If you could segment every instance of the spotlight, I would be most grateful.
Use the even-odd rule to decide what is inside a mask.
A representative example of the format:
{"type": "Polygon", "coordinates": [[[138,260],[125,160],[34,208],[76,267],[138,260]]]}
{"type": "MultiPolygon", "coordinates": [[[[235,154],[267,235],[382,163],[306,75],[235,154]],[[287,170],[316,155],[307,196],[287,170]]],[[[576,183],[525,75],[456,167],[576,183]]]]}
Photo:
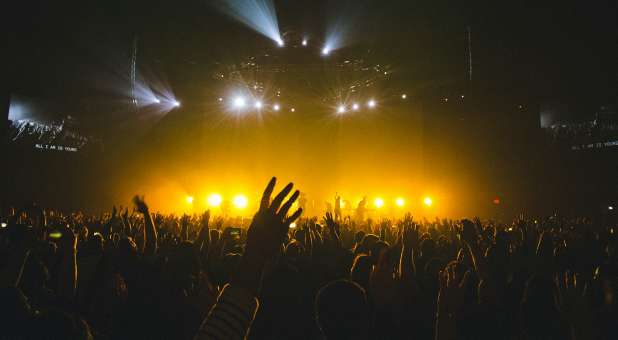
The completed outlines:
{"type": "Polygon", "coordinates": [[[308,42],[307,39],[303,39],[302,42],[302,46],[307,46],[308,42]]]}
{"type": "Polygon", "coordinates": [[[156,98],[154,100],[155,103],[159,104],[161,102],[160,99],[156,98]]]}
{"type": "Polygon", "coordinates": [[[368,101],[367,105],[369,108],[373,108],[377,105],[376,104],[375,100],[372,99],[368,101]]]}
{"type": "Polygon", "coordinates": [[[331,50],[327,47],[324,47],[321,52],[323,56],[329,55],[330,51],[331,50]]]}
{"type": "Polygon", "coordinates": [[[384,200],[381,198],[379,197],[375,199],[374,202],[375,207],[379,209],[380,208],[384,206],[384,200]]]}
{"type": "Polygon", "coordinates": [[[222,201],[222,196],[216,193],[215,193],[208,196],[207,201],[208,205],[211,207],[217,207],[221,205],[222,201]]]}
{"type": "Polygon", "coordinates": [[[405,199],[401,197],[400,197],[396,199],[395,202],[398,207],[403,207],[405,204],[405,199]]]}
{"type": "Polygon", "coordinates": [[[172,104],[174,107],[179,107],[181,105],[180,102],[176,101],[173,101],[172,104]]]}
{"type": "Polygon", "coordinates": [[[291,223],[289,227],[292,229],[296,228],[297,226],[298,225],[294,222],[292,223],[291,223]]]}
{"type": "Polygon", "coordinates": [[[295,108],[291,108],[290,110],[291,112],[295,112],[295,108]]]}
{"type": "Polygon", "coordinates": [[[236,97],[233,101],[233,103],[234,107],[238,108],[242,108],[245,107],[246,103],[245,99],[242,97],[236,97]]]}
{"type": "Polygon", "coordinates": [[[426,197],[425,197],[423,201],[424,205],[426,205],[428,207],[432,206],[433,202],[432,198],[428,196],[426,197]]]}
{"type": "Polygon", "coordinates": [[[358,111],[359,107],[359,104],[355,103],[353,103],[352,108],[354,111],[358,111]]]}
{"type": "Polygon", "coordinates": [[[280,105],[278,104],[274,104],[273,107],[274,111],[279,111],[280,109],[280,105]]]}
{"type": "Polygon", "coordinates": [[[222,102],[223,100],[222,96],[221,98],[220,96],[218,99],[219,102],[222,102]]]}
{"type": "Polygon", "coordinates": [[[194,197],[192,196],[187,196],[185,199],[187,204],[192,204],[194,200],[194,197]]]}
{"type": "Polygon", "coordinates": [[[254,105],[255,108],[259,110],[260,109],[261,109],[263,105],[261,101],[256,101],[254,105]]]}
{"type": "Polygon", "coordinates": [[[278,39],[277,42],[277,43],[279,47],[283,47],[284,45],[284,41],[282,39],[278,39]]]}
{"type": "Polygon", "coordinates": [[[337,113],[342,114],[346,112],[346,107],[344,105],[340,105],[337,110],[337,113]]]}
{"type": "Polygon", "coordinates": [[[403,99],[407,99],[407,95],[406,94],[402,94],[401,97],[403,99]]]}
{"type": "Polygon", "coordinates": [[[238,195],[233,198],[233,203],[235,207],[239,209],[243,209],[247,207],[248,203],[248,199],[244,195],[240,194],[242,195],[238,195]]]}
{"type": "Polygon", "coordinates": [[[611,210],[609,211],[614,210],[614,207],[612,206],[608,206],[608,210],[611,210]]]}

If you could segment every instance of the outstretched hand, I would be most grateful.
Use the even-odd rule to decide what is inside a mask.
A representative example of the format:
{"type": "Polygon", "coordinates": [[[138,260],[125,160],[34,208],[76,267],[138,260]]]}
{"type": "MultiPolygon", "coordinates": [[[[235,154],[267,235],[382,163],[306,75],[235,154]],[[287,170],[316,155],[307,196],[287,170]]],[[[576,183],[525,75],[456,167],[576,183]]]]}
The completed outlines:
{"type": "Polygon", "coordinates": [[[288,200],[283,203],[285,198],[292,190],[294,184],[290,183],[271,201],[271,197],[277,180],[273,177],[264,191],[259,209],[252,221],[247,232],[246,246],[241,264],[231,283],[243,287],[253,294],[257,296],[261,285],[262,272],[266,263],[277,256],[281,249],[290,224],[301,215],[303,209],[299,209],[288,217],[288,212],[299,195],[299,190],[295,191],[288,200]]]}
{"type": "Polygon", "coordinates": [[[137,195],[133,197],[133,203],[135,204],[137,211],[143,214],[147,214],[149,210],[148,206],[147,205],[144,200],[144,198],[143,196],[141,197],[137,195]]]}
{"type": "Polygon", "coordinates": [[[288,216],[288,212],[301,193],[297,189],[286,202],[284,200],[293,188],[293,184],[289,183],[284,189],[271,200],[271,196],[276,184],[276,178],[272,177],[263,194],[259,210],[255,215],[248,230],[245,254],[246,256],[265,261],[274,258],[278,253],[291,224],[301,215],[302,209],[296,210],[292,215],[288,216]]]}

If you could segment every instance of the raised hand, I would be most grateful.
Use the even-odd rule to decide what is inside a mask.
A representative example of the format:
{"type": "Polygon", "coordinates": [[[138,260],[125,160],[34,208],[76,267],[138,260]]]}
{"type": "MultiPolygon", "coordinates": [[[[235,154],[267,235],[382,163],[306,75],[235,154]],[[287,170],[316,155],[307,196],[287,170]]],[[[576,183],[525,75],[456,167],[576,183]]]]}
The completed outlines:
{"type": "Polygon", "coordinates": [[[416,249],[418,245],[419,235],[419,229],[418,225],[412,223],[411,225],[405,224],[404,225],[402,239],[404,247],[410,249],[416,249]]]}
{"type": "Polygon", "coordinates": [[[150,213],[148,206],[144,200],[143,196],[141,197],[136,194],[133,198],[133,202],[138,212],[142,213],[144,218],[144,227],[142,232],[142,236],[144,240],[144,246],[143,253],[148,256],[152,256],[156,253],[157,247],[157,241],[158,237],[155,226],[150,213]]]}
{"type": "Polygon", "coordinates": [[[144,198],[143,196],[141,197],[137,195],[136,194],[133,198],[133,202],[138,212],[142,213],[143,214],[147,214],[149,211],[149,209],[147,205],[144,200],[144,198]]]}
{"type": "Polygon", "coordinates": [[[255,215],[247,232],[246,255],[265,260],[271,259],[278,254],[285,237],[289,229],[289,225],[301,215],[302,209],[296,210],[292,215],[288,216],[288,211],[299,196],[300,192],[297,189],[288,200],[284,203],[285,198],[292,190],[294,184],[290,183],[285,188],[271,200],[271,196],[276,184],[276,178],[272,177],[263,194],[259,210],[255,215]]]}
{"type": "Polygon", "coordinates": [[[458,273],[454,264],[450,264],[439,274],[440,289],[438,295],[438,316],[448,316],[450,317],[458,315],[460,313],[464,303],[464,295],[470,272],[466,271],[463,277],[458,273]]]}
{"type": "Polygon", "coordinates": [[[290,223],[296,220],[302,213],[301,208],[288,217],[288,212],[292,205],[299,195],[299,190],[295,191],[289,199],[283,204],[284,199],[292,190],[294,184],[290,183],[271,201],[271,197],[276,183],[276,178],[272,177],[263,194],[259,210],[255,215],[248,229],[246,246],[241,263],[236,274],[231,281],[232,285],[242,286],[257,297],[261,283],[262,272],[266,263],[276,257],[281,250],[284,239],[288,231],[290,223]]]}

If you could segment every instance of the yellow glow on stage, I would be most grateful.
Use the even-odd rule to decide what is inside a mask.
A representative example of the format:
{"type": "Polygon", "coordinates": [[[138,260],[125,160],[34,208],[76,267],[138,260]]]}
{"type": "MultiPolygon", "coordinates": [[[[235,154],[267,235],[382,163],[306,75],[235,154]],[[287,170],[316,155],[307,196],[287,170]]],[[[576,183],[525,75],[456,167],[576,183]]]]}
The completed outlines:
{"type": "Polygon", "coordinates": [[[297,227],[297,224],[294,222],[290,224],[290,228],[294,229],[295,228],[297,227]]]}
{"type": "Polygon", "coordinates": [[[430,207],[431,207],[433,203],[433,199],[430,197],[428,196],[424,198],[423,203],[425,206],[430,207]]]}
{"type": "Polygon", "coordinates": [[[233,203],[236,208],[241,209],[245,209],[248,205],[248,201],[247,197],[241,194],[240,195],[236,195],[233,199],[233,203]]]}
{"type": "Polygon", "coordinates": [[[193,196],[187,196],[185,200],[186,200],[187,204],[193,204],[194,198],[193,196]]]}
{"type": "Polygon", "coordinates": [[[396,199],[395,202],[398,207],[403,207],[405,204],[405,199],[401,197],[400,197],[396,199]]]}
{"type": "Polygon", "coordinates": [[[379,197],[375,199],[374,202],[375,207],[379,209],[380,208],[384,206],[384,200],[381,198],[379,197]]]}
{"type": "Polygon", "coordinates": [[[222,197],[220,194],[214,193],[210,195],[209,195],[207,199],[207,202],[210,207],[218,207],[221,205],[222,201],[222,197]]]}

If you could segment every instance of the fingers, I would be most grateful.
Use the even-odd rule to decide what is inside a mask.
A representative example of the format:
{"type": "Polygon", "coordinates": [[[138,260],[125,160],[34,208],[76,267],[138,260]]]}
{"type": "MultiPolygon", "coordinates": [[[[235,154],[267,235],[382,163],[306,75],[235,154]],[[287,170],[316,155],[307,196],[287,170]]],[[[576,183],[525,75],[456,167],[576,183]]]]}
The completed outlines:
{"type": "Polygon", "coordinates": [[[277,212],[284,198],[289,194],[293,187],[293,183],[288,183],[280,193],[274,198],[270,204],[270,208],[269,209],[273,212],[277,212]]]}
{"type": "Polygon", "coordinates": [[[279,218],[284,218],[293,204],[297,199],[299,197],[300,191],[296,190],[288,200],[281,208],[278,213],[279,218]]]}
{"type": "Polygon", "coordinates": [[[260,205],[260,210],[264,210],[267,209],[270,203],[270,198],[276,184],[276,177],[272,177],[265,189],[264,193],[263,193],[260,205]]]}
{"type": "Polygon", "coordinates": [[[298,219],[302,213],[302,208],[300,208],[297,210],[290,216],[286,219],[285,218],[285,222],[284,222],[286,226],[290,226],[288,225],[298,219]]]}

